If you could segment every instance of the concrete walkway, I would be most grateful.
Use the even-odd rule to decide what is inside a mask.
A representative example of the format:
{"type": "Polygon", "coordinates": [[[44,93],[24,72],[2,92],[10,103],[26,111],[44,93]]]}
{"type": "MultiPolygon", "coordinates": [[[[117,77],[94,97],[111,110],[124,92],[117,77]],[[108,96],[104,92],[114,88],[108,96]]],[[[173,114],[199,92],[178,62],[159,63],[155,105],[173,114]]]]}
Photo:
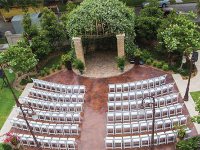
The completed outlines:
{"type": "MultiPolygon", "coordinates": [[[[191,79],[190,90],[191,91],[189,92],[200,91],[200,59],[194,64],[196,64],[197,70],[198,72],[196,76],[191,79]]],[[[180,74],[174,74],[172,75],[176,83],[182,97],[184,97],[185,91],[187,86],[188,80],[183,80],[180,74]]],[[[185,101],[184,103],[188,110],[191,117],[200,114],[196,111],[195,110],[195,105],[194,101],[189,93],[189,101],[185,101]]],[[[198,133],[199,135],[200,133],[200,124],[194,123],[195,126],[198,133]]],[[[200,57],[200,51],[198,51],[199,55],[200,57]]]]}

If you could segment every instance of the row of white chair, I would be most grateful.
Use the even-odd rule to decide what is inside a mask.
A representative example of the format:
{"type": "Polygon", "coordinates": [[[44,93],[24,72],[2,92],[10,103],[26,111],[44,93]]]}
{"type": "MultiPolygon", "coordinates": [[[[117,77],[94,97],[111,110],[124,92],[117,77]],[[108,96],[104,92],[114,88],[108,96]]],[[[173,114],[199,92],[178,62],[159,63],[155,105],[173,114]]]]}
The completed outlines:
{"type": "MultiPolygon", "coordinates": [[[[108,104],[108,111],[131,111],[136,109],[140,109],[142,106],[142,101],[141,99],[139,100],[132,100],[116,101],[109,101],[108,104]]],[[[163,107],[168,105],[172,105],[173,104],[178,103],[179,97],[179,93],[174,93],[172,94],[171,94],[155,98],[155,104],[154,102],[155,107],[163,107]]],[[[145,108],[151,108],[154,106],[152,105],[146,105],[152,103],[153,101],[152,99],[148,98],[147,97],[144,101],[145,108]]]]}
{"type": "MultiPolygon", "coordinates": [[[[151,109],[137,109],[139,110],[125,111],[107,112],[107,121],[108,123],[119,122],[126,122],[135,121],[144,120],[148,120],[153,118],[153,110],[151,109]]],[[[178,115],[182,114],[183,104],[177,103],[179,104],[169,105],[164,107],[156,108],[155,109],[155,118],[160,119],[158,118],[169,117],[174,115],[178,115]]]]}
{"type": "Polygon", "coordinates": [[[83,110],[83,102],[75,103],[67,103],[57,102],[45,101],[37,99],[26,97],[20,97],[20,99],[23,103],[27,104],[33,108],[35,109],[39,109],[49,111],[56,111],[73,112],[82,112],[83,110]]]}
{"type": "Polygon", "coordinates": [[[85,86],[81,85],[67,85],[55,83],[41,80],[37,79],[32,79],[34,84],[34,87],[37,88],[46,90],[55,92],[64,93],[85,93],[85,86]]]}
{"type": "Polygon", "coordinates": [[[137,90],[152,88],[163,85],[166,81],[166,76],[168,75],[165,75],[161,76],[145,80],[138,81],[134,82],[126,83],[113,84],[109,84],[109,92],[127,92],[137,90]]]}
{"type": "MultiPolygon", "coordinates": [[[[146,147],[150,146],[151,142],[151,134],[147,134],[138,136],[133,136],[115,137],[106,137],[105,139],[105,143],[106,149],[124,149],[137,148],[146,147]]],[[[176,142],[177,133],[178,132],[174,130],[174,131],[159,132],[154,134],[154,145],[168,144],[169,143],[176,142]]],[[[186,139],[190,137],[191,130],[187,129],[186,131],[186,135],[185,139],[186,139]]]]}
{"type": "Polygon", "coordinates": [[[29,91],[29,96],[36,98],[38,98],[44,100],[50,101],[63,102],[84,102],[84,94],[63,94],[51,92],[44,91],[32,88],[29,91]]]}
{"type": "MultiPolygon", "coordinates": [[[[52,135],[66,135],[68,136],[79,135],[79,130],[80,132],[79,125],[77,124],[58,124],[46,123],[31,121],[29,121],[29,123],[35,133],[47,134],[52,135]]],[[[28,131],[29,129],[25,121],[26,120],[15,118],[14,117],[11,121],[13,127],[17,129],[28,131]]]]}
{"type": "MultiPolygon", "coordinates": [[[[54,112],[44,111],[38,110],[34,110],[34,111],[38,117],[38,120],[45,121],[59,122],[64,123],[80,123],[81,121],[81,116],[79,112],[70,113],[60,112],[54,112]]],[[[19,111],[19,115],[21,116],[23,115],[20,109],[18,108],[16,109],[19,111]]],[[[32,114],[26,113],[28,118],[32,118],[32,114]]],[[[25,110],[31,113],[32,111],[29,109],[27,109],[25,110]]]]}
{"type": "Polygon", "coordinates": [[[143,99],[149,96],[155,96],[153,97],[163,96],[161,95],[172,93],[174,89],[174,83],[168,83],[170,84],[163,85],[159,87],[149,89],[134,91],[130,92],[116,93],[109,93],[108,96],[108,101],[117,101],[126,100],[143,99]]]}
{"type": "MultiPolygon", "coordinates": [[[[127,123],[123,123],[107,124],[107,135],[111,135],[111,136],[115,135],[132,134],[137,134],[145,132],[149,132],[152,131],[152,120],[145,120],[147,121],[142,121],[127,123]]],[[[181,115],[179,116],[175,116],[166,118],[158,119],[155,120],[155,128],[154,126],[155,131],[167,130],[168,129],[174,129],[172,128],[176,125],[186,125],[187,121],[187,117],[183,116],[185,115],[181,115]]]]}
{"type": "MultiPolygon", "coordinates": [[[[77,148],[77,143],[76,143],[74,138],[60,138],[52,137],[40,136],[36,136],[36,138],[38,142],[43,149],[64,150],[76,150],[77,148]]],[[[22,145],[32,147],[36,147],[36,144],[32,136],[31,135],[23,134],[16,134],[19,138],[22,145]]]]}

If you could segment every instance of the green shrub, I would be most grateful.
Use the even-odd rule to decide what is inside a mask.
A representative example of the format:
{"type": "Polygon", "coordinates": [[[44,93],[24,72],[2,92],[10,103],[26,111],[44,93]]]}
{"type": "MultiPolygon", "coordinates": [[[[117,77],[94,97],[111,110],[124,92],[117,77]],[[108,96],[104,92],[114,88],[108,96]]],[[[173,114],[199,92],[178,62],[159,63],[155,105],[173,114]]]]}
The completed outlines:
{"type": "Polygon", "coordinates": [[[43,76],[41,77],[45,76],[46,72],[43,70],[40,71],[40,76],[43,76]]]}
{"type": "Polygon", "coordinates": [[[0,150],[12,150],[12,148],[9,144],[1,143],[0,144],[0,150]]]}
{"type": "Polygon", "coordinates": [[[79,70],[80,73],[83,74],[83,69],[84,71],[85,67],[82,61],[78,59],[75,59],[73,63],[73,67],[78,70],[79,70]]]}
{"type": "Polygon", "coordinates": [[[151,53],[147,50],[143,50],[142,53],[141,57],[143,61],[147,62],[146,61],[147,59],[151,59],[151,53]]]}
{"type": "Polygon", "coordinates": [[[152,62],[152,64],[155,68],[157,66],[157,62],[159,61],[155,60],[152,62]]]}
{"type": "Polygon", "coordinates": [[[52,71],[55,71],[57,69],[57,65],[53,64],[52,67],[52,71]]]}
{"type": "Polygon", "coordinates": [[[66,54],[62,55],[61,59],[63,64],[64,64],[68,61],[69,61],[73,62],[74,60],[74,50],[73,49],[71,50],[66,54]]]}
{"type": "Polygon", "coordinates": [[[193,137],[189,139],[185,140],[183,140],[179,141],[176,145],[176,149],[179,150],[198,150],[200,141],[200,137],[198,135],[197,137],[193,137]]]}
{"type": "Polygon", "coordinates": [[[31,83],[32,82],[31,78],[24,78],[26,79],[22,79],[20,83],[22,85],[26,85],[27,83],[31,83]]]}
{"type": "Polygon", "coordinates": [[[162,69],[162,70],[167,71],[169,70],[169,68],[168,64],[163,64],[162,69]]]}
{"type": "Polygon", "coordinates": [[[146,62],[146,64],[150,65],[152,62],[152,60],[151,59],[147,59],[146,62]]]}
{"type": "Polygon", "coordinates": [[[58,64],[56,67],[56,69],[61,70],[62,66],[62,64],[58,64]]]}
{"type": "Polygon", "coordinates": [[[144,54],[143,53],[139,48],[136,48],[134,52],[134,56],[136,57],[140,57],[144,54]]]}
{"type": "Polygon", "coordinates": [[[162,68],[162,64],[163,66],[162,62],[158,61],[157,61],[156,66],[158,68],[162,68]]]}
{"type": "Polygon", "coordinates": [[[118,68],[123,72],[124,71],[125,63],[125,57],[117,57],[116,59],[118,68]]]}

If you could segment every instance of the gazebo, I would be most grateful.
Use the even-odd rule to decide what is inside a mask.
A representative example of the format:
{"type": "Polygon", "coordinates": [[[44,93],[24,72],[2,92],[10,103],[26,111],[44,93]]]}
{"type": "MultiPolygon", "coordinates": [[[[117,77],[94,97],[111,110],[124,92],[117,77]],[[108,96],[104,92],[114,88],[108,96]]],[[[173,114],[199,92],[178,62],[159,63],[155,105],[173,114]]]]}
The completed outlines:
{"type": "Polygon", "coordinates": [[[69,34],[73,41],[75,50],[76,56],[79,59],[85,64],[84,50],[83,48],[82,37],[93,37],[115,35],[117,40],[117,53],[118,57],[123,57],[125,54],[125,45],[130,39],[134,41],[134,25],[135,17],[134,10],[129,8],[122,2],[118,0],[84,0],[79,6],[68,15],[66,22],[66,27],[69,34]]]}

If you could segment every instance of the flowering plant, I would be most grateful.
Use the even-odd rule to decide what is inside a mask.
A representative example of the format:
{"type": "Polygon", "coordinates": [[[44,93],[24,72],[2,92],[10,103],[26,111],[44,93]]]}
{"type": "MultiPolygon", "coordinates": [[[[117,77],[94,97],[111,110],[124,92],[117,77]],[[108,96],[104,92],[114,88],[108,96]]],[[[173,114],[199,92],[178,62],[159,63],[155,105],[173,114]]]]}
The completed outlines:
{"type": "Polygon", "coordinates": [[[4,143],[9,143],[15,146],[17,146],[20,142],[19,136],[18,138],[15,134],[14,136],[13,133],[9,132],[7,134],[6,132],[6,137],[4,141],[4,143]]]}

